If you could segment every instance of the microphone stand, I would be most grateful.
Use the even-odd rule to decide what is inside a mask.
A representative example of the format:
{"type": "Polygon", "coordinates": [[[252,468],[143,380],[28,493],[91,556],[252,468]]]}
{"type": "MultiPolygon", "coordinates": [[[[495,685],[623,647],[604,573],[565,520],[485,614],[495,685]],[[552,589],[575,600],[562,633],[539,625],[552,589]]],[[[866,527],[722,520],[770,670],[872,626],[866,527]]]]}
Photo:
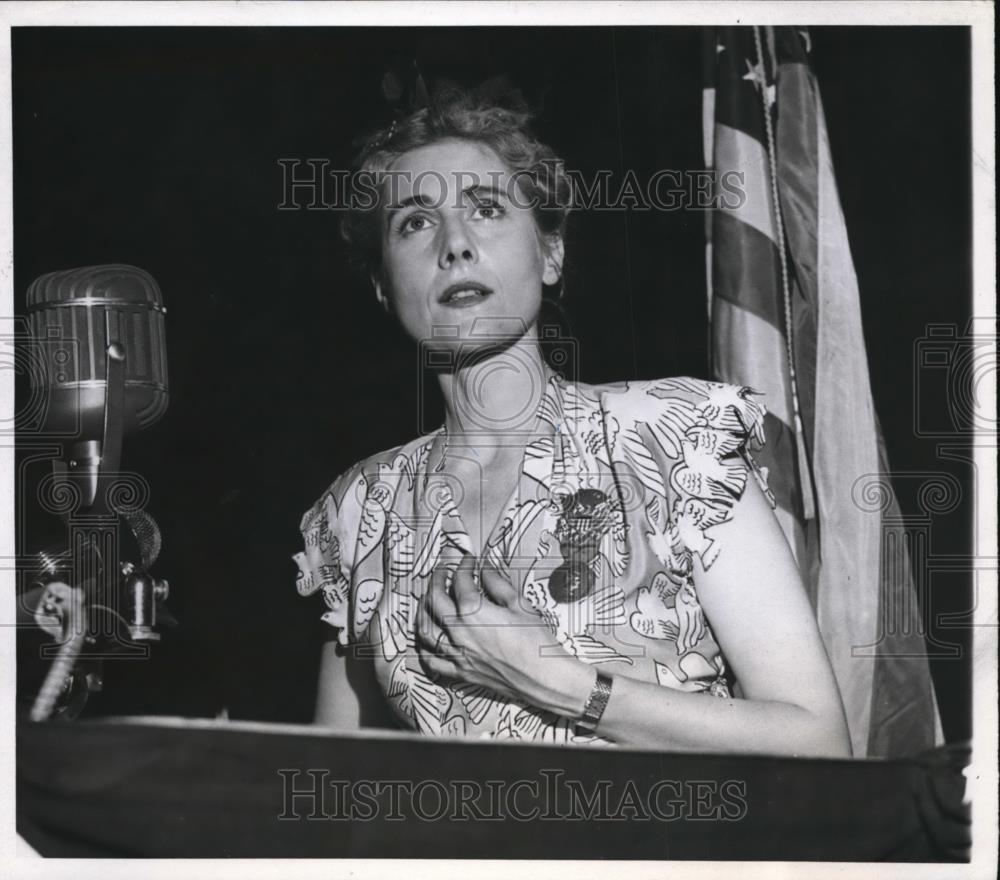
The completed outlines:
{"type": "Polygon", "coordinates": [[[167,598],[167,581],[155,581],[138,565],[120,560],[123,533],[117,513],[111,506],[110,491],[119,472],[125,416],[125,383],[127,352],[121,337],[121,313],[110,310],[105,313],[106,367],[102,439],[79,441],[71,446],[68,467],[55,465],[58,478],[63,477],[77,489],[81,502],[83,530],[78,531],[67,513],[73,564],[73,581],[84,586],[74,588],[55,579],[48,586],[70,593],[73,599],[61,606],[64,610],[63,641],[30,711],[31,721],[43,721],[48,719],[71,677],[85,644],[96,643],[99,636],[114,638],[120,632],[116,619],[125,621],[133,642],[159,640],[159,635],[154,631],[156,600],[167,598]],[[115,609],[119,576],[125,580],[124,601],[126,616],[115,609]],[[111,613],[100,617],[108,632],[98,632],[90,613],[99,608],[111,613]]]}

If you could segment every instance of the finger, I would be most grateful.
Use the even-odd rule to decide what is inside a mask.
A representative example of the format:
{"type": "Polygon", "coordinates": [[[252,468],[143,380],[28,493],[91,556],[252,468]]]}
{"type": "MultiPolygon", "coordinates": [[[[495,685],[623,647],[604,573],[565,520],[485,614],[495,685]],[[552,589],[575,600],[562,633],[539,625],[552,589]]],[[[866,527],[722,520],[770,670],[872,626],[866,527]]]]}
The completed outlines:
{"type": "Polygon", "coordinates": [[[421,601],[421,605],[429,611],[431,610],[433,596],[448,592],[448,582],[449,574],[447,566],[440,562],[432,569],[427,589],[421,601]]]}
{"type": "Polygon", "coordinates": [[[420,658],[421,664],[428,676],[432,678],[440,678],[457,679],[461,677],[457,666],[446,657],[433,653],[423,653],[420,658]]]}
{"type": "Polygon", "coordinates": [[[480,579],[484,593],[494,603],[507,607],[513,607],[517,601],[517,591],[511,582],[495,568],[492,562],[486,561],[480,573],[480,579]]]}
{"type": "Polygon", "coordinates": [[[423,609],[418,609],[415,624],[415,633],[419,647],[423,650],[433,652],[443,632],[443,631],[423,609]]]}
{"type": "Polygon", "coordinates": [[[439,675],[458,676],[458,670],[455,661],[461,652],[452,643],[443,629],[438,626],[425,614],[418,612],[415,628],[419,658],[424,667],[439,675]]]}
{"type": "Polygon", "coordinates": [[[428,590],[424,598],[423,605],[427,613],[438,626],[446,627],[449,622],[453,622],[457,615],[457,610],[446,585],[448,574],[448,569],[441,565],[433,571],[428,590]]]}
{"type": "Polygon", "coordinates": [[[455,598],[455,604],[459,613],[465,614],[473,612],[481,605],[482,597],[481,590],[475,579],[476,558],[469,554],[464,554],[459,566],[455,570],[452,582],[452,592],[455,598]]]}

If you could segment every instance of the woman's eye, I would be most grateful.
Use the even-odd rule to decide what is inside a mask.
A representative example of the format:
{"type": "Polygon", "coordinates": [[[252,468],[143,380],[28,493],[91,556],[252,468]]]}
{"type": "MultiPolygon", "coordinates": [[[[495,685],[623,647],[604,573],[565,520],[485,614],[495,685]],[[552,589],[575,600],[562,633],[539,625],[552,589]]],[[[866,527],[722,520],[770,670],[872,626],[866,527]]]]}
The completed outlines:
{"type": "Polygon", "coordinates": [[[505,214],[505,208],[499,204],[493,202],[479,203],[475,208],[474,213],[481,218],[490,220],[499,218],[505,214]]]}
{"type": "Polygon", "coordinates": [[[413,214],[404,219],[399,226],[399,232],[405,234],[411,232],[416,232],[426,228],[429,224],[429,220],[426,216],[419,214],[413,214]]]}

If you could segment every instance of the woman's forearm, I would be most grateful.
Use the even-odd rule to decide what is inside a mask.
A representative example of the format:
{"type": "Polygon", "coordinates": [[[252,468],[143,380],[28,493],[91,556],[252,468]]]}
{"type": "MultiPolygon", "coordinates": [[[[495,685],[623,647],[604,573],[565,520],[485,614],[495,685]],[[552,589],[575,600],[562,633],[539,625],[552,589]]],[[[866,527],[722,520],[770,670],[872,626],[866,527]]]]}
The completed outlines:
{"type": "MultiPolygon", "coordinates": [[[[743,664],[732,663],[747,691],[747,699],[720,698],[703,693],[687,693],[652,682],[633,679],[621,672],[615,675],[610,698],[595,732],[617,743],[666,750],[850,757],[850,748],[837,687],[817,638],[794,637],[806,624],[792,630],[793,638],[783,628],[767,631],[768,621],[757,612],[755,626],[763,631],[770,650],[764,654],[741,641],[731,610],[724,608],[717,614],[743,664]]],[[[555,647],[549,630],[536,615],[518,608],[516,592],[509,582],[484,567],[481,579],[488,603],[473,580],[470,556],[455,569],[451,595],[438,571],[417,613],[416,634],[421,658],[430,674],[480,687],[567,718],[581,718],[595,682],[596,668],[555,647]]],[[[792,622],[811,621],[811,612],[804,597],[792,622]]]]}
{"type": "MultiPolygon", "coordinates": [[[[688,693],[616,674],[608,703],[596,731],[599,735],[622,745],[657,748],[670,751],[753,753],[851,758],[850,742],[838,707],[832,707],[829,718],[798,705],[782,702],[714,697],[703,693],[688,693]]],[[[584,704],[589,694],[581,689],[578,677],[574,677],[565,705],[584,704]]]]}

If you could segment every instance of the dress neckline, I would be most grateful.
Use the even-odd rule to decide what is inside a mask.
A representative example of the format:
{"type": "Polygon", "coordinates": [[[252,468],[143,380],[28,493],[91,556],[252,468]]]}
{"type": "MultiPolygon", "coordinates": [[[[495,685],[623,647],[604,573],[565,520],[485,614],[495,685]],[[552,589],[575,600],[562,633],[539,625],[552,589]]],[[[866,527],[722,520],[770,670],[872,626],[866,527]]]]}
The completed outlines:
{"type": "MultiPolygon", "coordinates": [[[[475,547],[448,483],[443,481],[439,489],[447,500],[454,523],[448,532],[465,537],[457,543],[479,550],[480,555],[486,555],[502,529],[504,521],[509,518],[517,500],[525,473],[525,460],[531,445],[544,436],[555,436],[561,429],[553,420],[561,424],[562,418],[563,378],[555,371],[544,363],[546,381],[533,418],[531,431],[521,450],[514,482],[494,521],[486,529],[481,525],[481,533],[484,537],[481,548],[475,547]]],[[[448,434],[446,425],[442,424],[430,437],[430,447],[425,465],[423,484],[424,494],[428,489],[428,483],[431,477],[444,472],[448,448],[448,434]]]]}
{"type": "MultiPolygon", "coordinates": [[[[533,417],[532,429],[528,434],[533,437],[543,433],[552,433],[551,420],[544,417],[547,411],[551,415],[557,413],[561,416],[564,379],[547,364],[543,364],[546,381],[533,417]],[[550,431],[539,431],[539,424],[543,420],[550,425],[550,431]]],[[[442,423],[428,438],[429,450],[425,465],[426,469],[425,480],[429,475],[443,471],[449,445],[449,437],[446,424],[442,423]]],[[[522,452],[522,467],[524,457],[522,452]]]]}

